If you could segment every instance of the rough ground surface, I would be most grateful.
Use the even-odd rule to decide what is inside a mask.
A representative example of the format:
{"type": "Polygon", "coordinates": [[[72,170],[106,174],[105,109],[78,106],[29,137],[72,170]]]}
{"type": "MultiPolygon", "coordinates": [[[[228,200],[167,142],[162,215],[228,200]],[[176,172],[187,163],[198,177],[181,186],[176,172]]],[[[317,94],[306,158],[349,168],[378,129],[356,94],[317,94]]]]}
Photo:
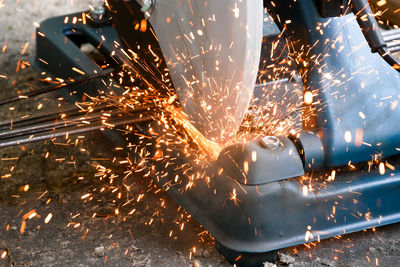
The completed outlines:
{"type": "MultiPolygon", "coordinates": [[[[135,199],[129,205],[119,206],[127,200],[117,198],[121,186],[120,179],[116,178],[113,186],[118,189],[115,193],[95,174],[99,172],[94,166],[101,164],[120,177],[126,169],[110,159],[123,157],[102,134],[90,134],[76,146],[60,138],[55,143],[47,142],[9,148],[0,150],[0,186],[0,266],[84,266],[229,266],[214,248],[214,242],[195,221],[191,219],[164,192],[158,192],[139,176],[134,179],[130,197],[135,199]],[[23,216],[33,209],[40,215],[26,221],[26,228],[21,235],[23,216]],[[45,219],[50,212],[54,216],[46,225],[45,219]],[[144,193],[143,199],[137,203],[137,197],[144,193]],[[90,197],[81,199],[86,193],[93,193],[90,197]],[[115,208],[120,210],[122,215],[116,216],[115,208]],[[31,186],[27,192],[22,189],[27,185],[31,186]],[[107,187],[104,193],[99,192],[102,187],[107,187]],[[135,208],[133,215],[125,215],[135,208]]],[[[0,0],[0,51],[7,44],[6,52],[0,52],[0,74],[8,77],[0,79],[0,98],[14,94],[18,90],[23,90],[27,84],[39,84],[37,74],[29,67],[16,71],[18,60],[29,60],[32,55],[32,41],[33,21],[39,22],[46,17],[86,8],[88,1],[66,1],[44,0],[28,1],[0,0]],[[30,44],[25,54],[21,55],[22,48],[28,41],[30,44]]],[[[318,244],[311,244],[283,250],[277,265],[286,266],[366,266],[374,265],[387,266],[400,266],[400,224],[388,226],[323,241],[318,244]]],[[[55,107],[53,95],[46,98],[14,105],[14,112],[7,107],[0,108],[0,120],[34,113],[39,102],[49,109],[55,107]]]]}

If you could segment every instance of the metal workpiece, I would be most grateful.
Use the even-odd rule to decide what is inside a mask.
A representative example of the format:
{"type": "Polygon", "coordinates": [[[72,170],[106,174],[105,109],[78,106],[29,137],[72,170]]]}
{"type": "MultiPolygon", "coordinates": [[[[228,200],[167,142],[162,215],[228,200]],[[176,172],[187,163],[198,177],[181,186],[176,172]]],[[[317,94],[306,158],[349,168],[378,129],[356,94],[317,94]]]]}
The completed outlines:
{"type": "Polygon", "coordinates": [[[221,151],[217,161],[220,166],[222,171],[237,181],[244,184],[251,185],[258,185],[300,176],[304,174],[303,164],[295,146],[289,138],[285,137],[276,137],[268,136],[268,138],[261,139],[248,142],[235,144],[227,147],[221,151]]]}

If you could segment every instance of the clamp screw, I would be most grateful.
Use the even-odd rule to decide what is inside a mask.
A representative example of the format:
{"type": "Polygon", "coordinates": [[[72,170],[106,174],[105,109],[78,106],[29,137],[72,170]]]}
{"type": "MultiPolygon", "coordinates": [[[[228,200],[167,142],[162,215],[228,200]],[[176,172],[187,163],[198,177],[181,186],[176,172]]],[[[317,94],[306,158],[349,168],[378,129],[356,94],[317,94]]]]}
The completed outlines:
{"type": "Polygon", "coordinates": [[[106,14],[106,10],[104,6],[98,6],[94,8],[93,11],[90,12],[90,17],[95,21],[100,21],[104,18],[106,14]]]}
{"type": "Polygon", "coordinates": [[[279,148],[280,144],[281,143],[279,138],[275,136],[264,136],[260,141],[261,145],[265,148],[267,148],[273,150],[277,150],[279,148]]]}
{"type": "Polygon", "coordinates": [[[141,8],[141,12],[145,13],[150,10],[153,6],[153,0],[137,0],[142,7],[141,8]]]}

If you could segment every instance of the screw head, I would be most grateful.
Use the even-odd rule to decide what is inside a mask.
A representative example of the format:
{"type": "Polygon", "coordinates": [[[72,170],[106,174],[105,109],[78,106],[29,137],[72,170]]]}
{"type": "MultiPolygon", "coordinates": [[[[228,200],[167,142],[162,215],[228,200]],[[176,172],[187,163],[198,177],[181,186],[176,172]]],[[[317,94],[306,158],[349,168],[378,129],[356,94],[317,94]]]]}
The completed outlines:
{"type": "Polygon", "coordinates": [[[145,13],[150,10],[153,6],[153,0],[137,0],[142,7],[141,10],[141,12],[145,13]]]}
{"type": "Polygon", "coordinates": [[[281,143],[279,138],[275,136],[264,136],[260,141],[261,145],[265,148],[267,148],[273,150],[277,150],[279,148],[280,144],[281,143]]]}
{"type": "Polygon", "coordinates": [[[94,8],[93,13],[101,15],[105,14],[106,9],[105,8],[104,6],[98,6],[94,8]]]}
{"type": "Polygon", "coordinates": [[[92,12],[91,10],[90,16],[93,20],[97,21],[101,20],[105,17],[106,13],[106,10],[104,6],[98,6],[94,8],[92,12]]]}

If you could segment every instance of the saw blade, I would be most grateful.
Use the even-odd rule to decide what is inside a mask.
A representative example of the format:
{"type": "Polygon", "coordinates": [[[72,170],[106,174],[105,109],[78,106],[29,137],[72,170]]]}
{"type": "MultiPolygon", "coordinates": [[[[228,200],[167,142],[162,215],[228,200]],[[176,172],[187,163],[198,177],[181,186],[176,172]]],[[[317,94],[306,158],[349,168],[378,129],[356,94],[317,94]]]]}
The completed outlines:
{"type": "Polygon", "coordinates": [[[181,105],[188,118],[205,137],[219,143],[225,143],[235,135],[242,121],[251,99],[258,72],[262,39],[263,23],[263,0],[157,0],[152,8],[148,13],[150,22],[156,34],[181,105]]]}

